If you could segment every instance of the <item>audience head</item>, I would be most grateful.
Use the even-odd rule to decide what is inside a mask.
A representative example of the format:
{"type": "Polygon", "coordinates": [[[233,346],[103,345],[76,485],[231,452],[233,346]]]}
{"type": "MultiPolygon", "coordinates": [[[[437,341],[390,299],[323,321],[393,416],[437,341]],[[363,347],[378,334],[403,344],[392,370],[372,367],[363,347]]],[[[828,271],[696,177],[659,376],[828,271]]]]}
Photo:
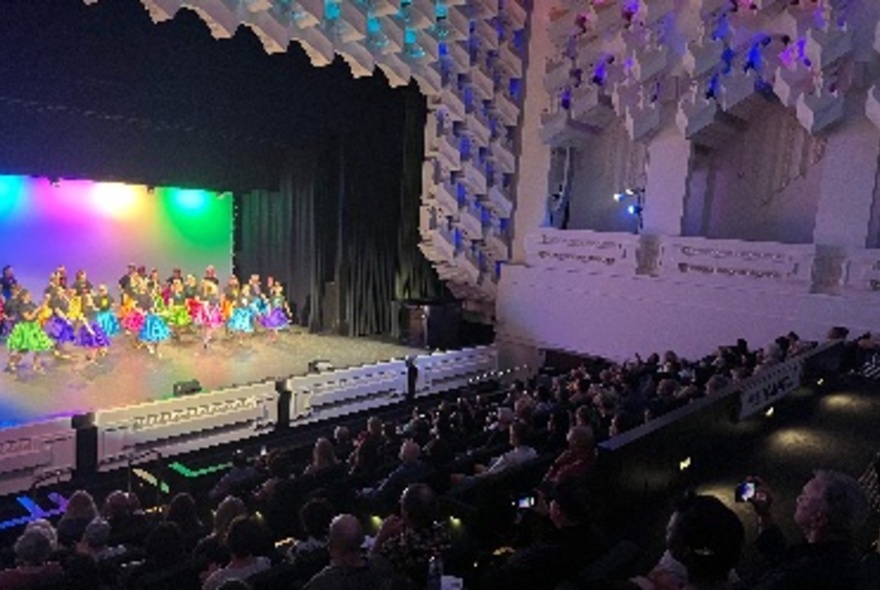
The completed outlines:
{"type": "Polygon", "coordinates": [[[371,435],[376,436],[381,436],[383,433],[383,424],[380,418],[374,416],[368,419],[367,426],[367,430],[371,435]]]}
{"type": "Polygon", "coordinates": [[[338,462],[333,444],[326,438],[322,437],[317,439],[313,447],[312,462],[315,467],[322,468],[334,465],[338,462]]]}
{"type": "Polygon", "coordinates": [[[731,569],[735,567],[739,559],[745,538],[744,528],[736,514],[714,496],[688,496],[678,504],[667,528],[667,544],[672,555],[686,567],[689,580],[693,585],[709,584],[727,580],[731,569]]]}
{"type": "Polygon", "coordinates": [[[268,470],[271,477],[279,479],[288,479],[294,473],[294,463],[292,458],[288,452],[281,451],[272,455],[273,456],[269,459],[268,470]]]}
{"type": "Polygon", "coordinates": [[[170,566],[180,562],[186,557],[184,539],[179,526],[173,522],[161,522],[149,533],[145,541],[144,548],[148,560],[160,566],[170,566]]]}
{"type": "Polygon", "coordinates": [[[359,557],[361,553],[361,547],[364,541],[364,535],[362,527],[358,519],[350,514],[342,514],[334,517],[329,527],[328,548],[332,561],[346,560],[359,557]]]}
{"type": "Polygon", "coordinates": [[[408,486],[402,494],[400,502],[401,508],[401,515],[405,523],[413,529],[428,529],[435,523],[437,509],[437,498],[432,489],[427,484],[417,483],[408,486]]]}
{"type": "Polygon", "coordinates": [[[420,459],[421,448],[415,441],[408,439],[401,444],[399,455],[400,461],[403,463],[415,463],[420,459]]]}
{"type": "Polygon", "coordinates": [[[568,448],[573,451],[584,452],[594,452],[595,448],[595,437],[592,428],[588,426],[574,426],[569,431],[567,437],[568,448]]]}
{"type": "Polygon", "coordinates": [[[347,426],[339,426],[334,429],[334,439],[337,444],[347,442],[350,438],[350,432],[347,426]]]}
{"type": "Polygon", "coordinates": [[[52,544],[48,535],[42,530],[38,528],[26,529],[16,541],[13,548],[17,562],[23,565],[29,565],[36,566],[41,565],[48,559],[52,552],[52,544]]]}
{"type": "Polygon", "coordinates": [[[242,558],[257,555],[260,551],[264,544],[264,531],[258,522],[254,519],[247,516],[238,516],[231,522],[227,535],[227,546],[230,552],[233,557],[242,558]]]}
{"type": "Polygon", "coordinates": [[[213,515],[213,528],[214,534],[225,537],[231,523],[236,517],[248,514],[245,503],[240,499],[234,496],[228,496],[221,501],[213,515]]]}
{"type": "Polygon", "coordinates": [[[47,519],[36,519],[36,520],[29,522],[26,526],[25,530],[38,530],[44,534],[50,541],[51,548],[54,552],[58,547],[58,537],[57,532],[53,525],[47,519]]]}
{"type": "Polygon", "coordinates": [[[804,485],[801,493],[798,497],[794,520],[803,531],[809,542],[823,542],[833,540],[850,540],[864,523],[869,511],[866,495],[857,481],[847,475],[831,470],[820,470],[815,472],[814,477],[804,485]]]}
{"type": "Polygon", "coordinates": [[[103,548],[107,543],[111,533],[111,528],[108,522],[102,518],[97,517],[87,525],[82,537],[82,542],[86,544],[91,549],[95,550],[103,548]]]}
{"type": "Polygon", "coordinates": [[[188,493],[178,493],[172,499],[169,505],[164,519],[169,522],[174,522],[180,525],[184,530],[188,530],[190,527],[201,528],[202,524],[199,518],[196,504],[194,498],[188,493]]]}
{"type": "Polygon", "coordinates": [[[84,519],[90,521],[98,516],[98,511],[93,498],[89,493],[83,490],[77,490],[69,499],[63,519],[84,519]]]}
{"type": "Polygon", "coordinates": [[[300,509],[299,516],[303,529],[307,536],[318,538],[325,538],[328,533],[328,528],[333,517],[333,508],[329,501],[324,498],[317,497],[310,500],[300,509]]]}
{"type": "Polygon", "coordinates": [[[232,466],[239,469],[247,467],[249,465],[249,461],[246,453],[240,449],[238,449],[232,453],[231,460],[232,466]]]}

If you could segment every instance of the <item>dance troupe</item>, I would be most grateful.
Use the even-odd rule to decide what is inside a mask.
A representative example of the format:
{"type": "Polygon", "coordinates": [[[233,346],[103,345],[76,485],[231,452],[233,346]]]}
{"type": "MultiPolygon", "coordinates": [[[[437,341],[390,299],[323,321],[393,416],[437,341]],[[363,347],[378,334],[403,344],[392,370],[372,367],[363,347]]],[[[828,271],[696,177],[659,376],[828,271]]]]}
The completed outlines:
{"type": "Polygon", "coordinates": [[[161,280],[157,269],[147,273],[145,267],[132,264],[119,281],[120,301],[119,306],[105,284],[93,287],[84,270],[78,270],[73,281],[69,285],[65,266],[60,266],[50,275],[49,282],[38,302],[33,294],[18,284],[11,266],[6,266],[0,275],[0,317],[9,355],[5,371],[15,373],[26,354],[33,354],[32,370],[43,373],[41,354],[51,353],[60,358],[72,358],[65,349],[68,345],[84,350],[87,363],[93,363],[107,354],[113,338],[124,333],[131,338],[134,345],[160,357],[159,345],[188,331],[200,334],[202,345],[207,349],[218,329],[223,327],[239,341],[259,328],[269,333],[271,338],[277,337],[277,332],[288,327],[292,318],[281,283],[268,276],[264,286],[259,275],[252,275],[244,285],[233,275],[222,291],[215,269],[209,265],[201,281],[191,274],[185,275],[177,268],[167,280],[161,280]]]}

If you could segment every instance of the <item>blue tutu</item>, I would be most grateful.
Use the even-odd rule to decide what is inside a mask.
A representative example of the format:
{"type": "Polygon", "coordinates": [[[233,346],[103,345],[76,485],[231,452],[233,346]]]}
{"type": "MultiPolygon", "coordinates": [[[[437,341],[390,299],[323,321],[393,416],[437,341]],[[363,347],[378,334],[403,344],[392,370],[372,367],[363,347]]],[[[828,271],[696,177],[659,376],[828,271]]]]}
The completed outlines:
{"type": "Polygon", "coordinates": [[[108,310],[98,312],[96,321],[106,335],[111,338],[121,333],[121,327],[118,319],[113,311],[108,310]]]}
{"type": "Polygon", "coordinates": [[[263,316],[269,313],[270,307],[268,301],[262,298],[257,297],[250,305],[252,310],[254,314],[259,316],[263,316]]]}
{"type": "Polygon", "coordinates": [[[145,342],[155,343],[167,340],[171,337],[171,331],[163,319],[154,313],[149,313],[146,317],[144,324],[139,333],[139,339],[145,342]]]}
{"type": "Polygon", "coordinates": [[[43,329],[51,339],[58,343],[76,342],[74,329],[70,322],[57,316],[54,316],[47,321],[43,329]]]}
{"type": "Polygon", "coordinates": [[[230,330],[238,332],[245,332],[250,333],[254,330],[253,325],[252,312],[249,308],[237,307],[234,311],[228,322],[228,326],[230,330]]]}
{"type": "Polygon", "coordinates": [[[261,317],[260,322],[263,327],[267,329],[272,329],[276,330],[286,328],[289,324],[289,320],[283,309],[279,307],[275,307],[268,314],[261,317]]]}
{"type": "Polygon", "coordinates": [[[108,348],[110,345],[110,339],[101,326],[96,322],[90,323],[91,331],[84,326],[78,330],[76,342],[77,345],[84,348],[108,348]]]}

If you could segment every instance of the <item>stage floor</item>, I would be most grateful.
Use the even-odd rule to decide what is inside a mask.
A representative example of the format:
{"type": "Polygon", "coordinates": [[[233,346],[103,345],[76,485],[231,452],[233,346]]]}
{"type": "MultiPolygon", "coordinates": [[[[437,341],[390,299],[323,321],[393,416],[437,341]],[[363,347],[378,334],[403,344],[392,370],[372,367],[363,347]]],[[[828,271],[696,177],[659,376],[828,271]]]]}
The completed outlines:
{"type": "Polygon", "coordinates": [[[101,408],[115,407],[165,398],[171,395],[175,382],[197,379],[206,390],[308,373],[308,362],[319,359],[328,361],[338,369],[422,353],[426,351],[386,340],[313,334],[297,331],[280,333],[274,342],[265,332],[245,338],[242,344],[222,334],[205,350],[196,334],[184,334],[180,341],[169,342],[160,348],[161,358],[152,355],[144,348],[136,349],[128,336],[117,337],[108,355],[93,364],[86,364],[82,348],[66,347],[73,359],[56,359],[44,354],[45,374],[31,371],[29,356],[21,365],[17,374],[0,373],[0,427],[30,422],[50,416],[79,414],[101,408]]]}

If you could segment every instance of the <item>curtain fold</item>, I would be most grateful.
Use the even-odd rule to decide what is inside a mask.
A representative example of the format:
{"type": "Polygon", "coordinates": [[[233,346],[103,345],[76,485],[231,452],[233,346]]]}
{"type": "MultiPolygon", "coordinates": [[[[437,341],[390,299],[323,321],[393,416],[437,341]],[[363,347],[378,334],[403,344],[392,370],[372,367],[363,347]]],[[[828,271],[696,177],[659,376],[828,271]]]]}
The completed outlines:
{"type": "Polygon", "coordinates": [[[351,336],[391,333],[397,300],[437,298],[444,290],[433,268],[418,249],[423,139],[426,111],[425,100],[414,85],[392,95],[394,100],[360,105],[360,111],[338,123],[336,131],[310,150],[291,154],[278,193],[254,192],[240,199],[241,247],[238,263],[241,274],[272,274],[284,282],[303,322],[313,331],[331,330],[351,336]]]}

